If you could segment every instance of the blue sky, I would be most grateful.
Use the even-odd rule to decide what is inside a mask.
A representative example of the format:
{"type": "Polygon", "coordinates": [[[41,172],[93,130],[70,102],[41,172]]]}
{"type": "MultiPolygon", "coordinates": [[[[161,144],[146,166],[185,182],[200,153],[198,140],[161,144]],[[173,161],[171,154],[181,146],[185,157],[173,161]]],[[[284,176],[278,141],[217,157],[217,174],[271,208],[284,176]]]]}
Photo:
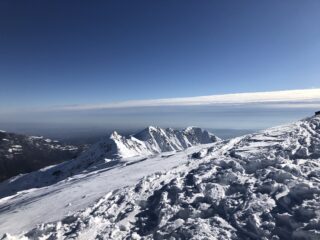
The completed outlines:
{"type": "MultiPolygon", "coordinates": [[[[297,1],[293,0],[243,1],[186,0],[162,1],[110,1],[46,1],[22,1],[2,0],[0,4],[0,115],[8,111],[20,112],[22,108],[29,117],[27,109],[48,108],[55,106],[90,104],[100,104],[131,100],[187,97],[231,93],[320,88],[320,29],[318,25],[320,21],[320,2],[316,0],[297,1]]],[[[0,122],[21,120],[21,115],[12,115],[0,118],[0,122]]],[[[62,117],[56,121],[65,122],[62,117]]],[[[99,121],[105,121],[104,116],[99,121]]],[[[145,116],[141,113],[141,120],[145,116]]]]}

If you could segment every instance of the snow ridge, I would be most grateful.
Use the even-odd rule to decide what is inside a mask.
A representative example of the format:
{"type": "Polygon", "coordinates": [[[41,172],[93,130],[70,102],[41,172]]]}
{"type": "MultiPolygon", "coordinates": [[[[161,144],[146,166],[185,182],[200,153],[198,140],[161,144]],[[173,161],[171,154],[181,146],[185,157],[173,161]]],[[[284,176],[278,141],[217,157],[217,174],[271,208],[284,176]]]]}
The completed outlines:
{"type": "Polygon", "coordinates": [[[116,132],[113,132],[109,138],[102,139],[101,141],[96,144],[84,154],[83,158],[90,159],[93,161],[97,161],[103,159],[120,159],[138,156],[149,156],[163,152],[180,151],[189,147],[196,146],[196,145],[212,143],[220,140],[219,138],[205,130],[195,127],[190,127],[183,130],[176,130],[169,128],[164,129],[157,127],[150,126],[138,133],[128,137],[122,136],[116,132]]]}

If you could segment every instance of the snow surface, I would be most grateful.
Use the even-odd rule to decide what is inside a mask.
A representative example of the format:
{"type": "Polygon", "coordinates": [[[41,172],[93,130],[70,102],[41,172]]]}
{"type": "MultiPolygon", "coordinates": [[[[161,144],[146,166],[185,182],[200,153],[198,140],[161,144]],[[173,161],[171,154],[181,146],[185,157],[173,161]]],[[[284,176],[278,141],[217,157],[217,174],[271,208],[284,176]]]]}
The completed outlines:
{"type": "Polygon", "coordinates": [[[41,223],[59,220],[66,215],[81,209],[87,207],[109,192],[135,183],[145,176],[160,171],[166,171],[177,165],[188,162],[188,155],[198,151],[205,146],[201,145],[187,149],[188,150],[171,155],[169,153],[148,158],[137,158],[123,159],[120,164],[108,167],[100,166],[96,166],[96,170],[89,169],[87,173],[83,172],[52,185],[40,188],[34,188],[18,192],[17,194],[5,197],[0,200],[0,236],[7,232],[16,234],[30,229],[41,223]]]}
{"type": "Polygon", "coordinates": [[[99,169],[108,169],[122,164],[123,161],[134,161],[135,159],[150,158],[162,152],[176,152],[194,146],[201,144],[206,144],[220,141],[220,139],[212,134],[199,128],[192,127],[185,130],[162,129],[157,127],[149,127],[133,136],[126,137],[114,132],[108,137],[102,139],[91,147],[77,158],[57,165],[48,167],[31,173],[18,176],[0,183],[0,198],[9,196],[28,189],[44,187],[51,185],[72,176],[86,172],[94,172],[99,169]]]}
{"type": "Polygon", "coordinates": [[[178,152],[150,158],[128,160],[125,166],[117,166],[108,170],[80,174],[45,188],[30,190],[0,199],[0,231],[16,235],[6,235],[3,239],[264,239],[320,239],[320,116],[315,116],[294,123],[265,130],[260,132],[205,146],[199,146],[178,152]],[[35,223],[44,223],[52,220],[56,222],[42,224],[34,228],[35,223]],[[65,216],[68,208],[72,208],[69,215],[65,216]],[[90,195],[96,196],[89,200],[90,195]],[[69,205],[67,199],[72,199],[69,205]],[[81,208],[84,210],[73,212],[81,208]]]}

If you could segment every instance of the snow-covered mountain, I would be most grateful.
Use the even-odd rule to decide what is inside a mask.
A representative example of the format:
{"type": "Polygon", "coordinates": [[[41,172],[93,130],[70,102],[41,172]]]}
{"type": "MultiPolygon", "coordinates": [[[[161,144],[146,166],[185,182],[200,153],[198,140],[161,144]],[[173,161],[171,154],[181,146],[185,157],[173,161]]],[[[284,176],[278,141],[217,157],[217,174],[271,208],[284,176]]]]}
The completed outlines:
{"type": "Polygon", "coordinates": [[[6,132],[4,131],[0,131],[0,181],[19,174],[33,171],[49,165],[56,164],[76,157],[82,150],[76,146],[63,144],[58,141],[36,136],[29,136],[6,132]]]}
{"type": "Polygon", "coordinates": [[[189,127],[183,130],[175,130],[171,128],[164,129],[153,127],[152,126],[145,129],[139,133],[135,134],[134,137],[144,142],[146,146],[149,151],[154,152],[179,151],[195,145],[204,144],[215,142],[220,140],[219,138],[212,134],[207,131],[197,127],[189,127]]]}
{"type": "MultiPolygon", "coordinates": [[[[39,189],[8,199],[0,199],[0,230],[17,234],[16,228],[19,228],[20,235],[14,236],[19,239],[192,239],[297,239],[320,239],[320,116],[314,116],[294,123],[273,128],[253,134],[207,145],[201,145],[191,151],[191,148],[166,157],[152,158],[134,164],[93,175],[78,176],[76,183],[71,181],[61,182],[62,186],[50,186],[50,189],[39,189]],[[70,197],[78,191],[82,193],[102,191],[101,186],[105,186],[105,196],[97,200],[88,207],[48,224],[43,224],[33,229],[30,224],[25,218],[32,219],[48,209],[40,203],[56,198],[55,211],[61,211],[65,200],[58,197],[61,190],[70,197]],[[147,175],[134,184],[134,174],[147,175]],[[92,182],[87,185],[78,185],[81,178],[92,182]],[[29,223],[29,231],[20,233],[27,228],[20,225],[25,221],[29,223]],[[155,173],[139,172],[149,168],[157,169],[155,173]],[[15,224],[19,216],[21,221],[11,228],[6,226],[15,224]],[[98,179],[107,180],[107,184],[103,185],[98,179]],[[109,186],[115,183],[118,186],[109,186]],[[58,192],[50,194],[53,190],[58,192]],[[99,185],[97,189],[93,187],[99,185]]],[[[70,206],[84,206],[83,200],[76,199],[70,206]]],[[[10,234],[3,239],[12,239],[10,234]]]]}
{"type": "Polygon", "coordinates": [[[116,132],[113,132],[109,138],[104,138],[85,153],[82,157],[86,159],[90,159],[93,161],[104,159],[120,159],[138,156],[145,156],[152,155],[163,152],[178,151],[201,144],[206,144],[215,142],[220,140],[219,138],[205,130],[197,127],[189,127],[183,130],[175,130],[170,128],[164,129],[157,127],[150,126],[134,135],[128,137],[122,136],[116,132]]]}
{"type": "Polygon", "coordinates": [[[54,166],[47,167],[31,173],[14,177],[0,184],[0,198],[14,194],[21,191],[37,187],[37,188],[47,186],[72,176],[83,172],[84,171],[88,172],[103,168],[109,168],[118,165],[122,165],[128,162],[158,154],[162,152],[170,152],[179,151],[194,146],[216,142],[221,139],[208,132],[199,128],[193,127],[189,127],[184,130],[162,129],[158,127],[149,127],[134,135],[126,137],[114,132],[108,137],[102,139],[80,155],[78,158],[70,160],[54,166]]]}

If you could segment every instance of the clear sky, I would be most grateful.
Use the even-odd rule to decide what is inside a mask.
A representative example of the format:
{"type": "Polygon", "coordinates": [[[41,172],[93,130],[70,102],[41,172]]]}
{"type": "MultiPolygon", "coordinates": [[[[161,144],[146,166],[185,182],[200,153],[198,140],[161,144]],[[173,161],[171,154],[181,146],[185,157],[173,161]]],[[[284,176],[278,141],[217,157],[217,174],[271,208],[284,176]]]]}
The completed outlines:
{"type": "Polygon", "coordinates": [[[140,99],[149,99],[185,97],[231,93],[315,88],[320,87],[320,0],[267,0],[263,1],[249,0],[238,1],[220,0],[167,0],[159,1],[151,0],[139,1],[105,0],[101,1],[59,0],[52,1],[44,0],[1,0],[0,5],[0,113],[7,111],[75,104],[93,104],[140,99]]]}

